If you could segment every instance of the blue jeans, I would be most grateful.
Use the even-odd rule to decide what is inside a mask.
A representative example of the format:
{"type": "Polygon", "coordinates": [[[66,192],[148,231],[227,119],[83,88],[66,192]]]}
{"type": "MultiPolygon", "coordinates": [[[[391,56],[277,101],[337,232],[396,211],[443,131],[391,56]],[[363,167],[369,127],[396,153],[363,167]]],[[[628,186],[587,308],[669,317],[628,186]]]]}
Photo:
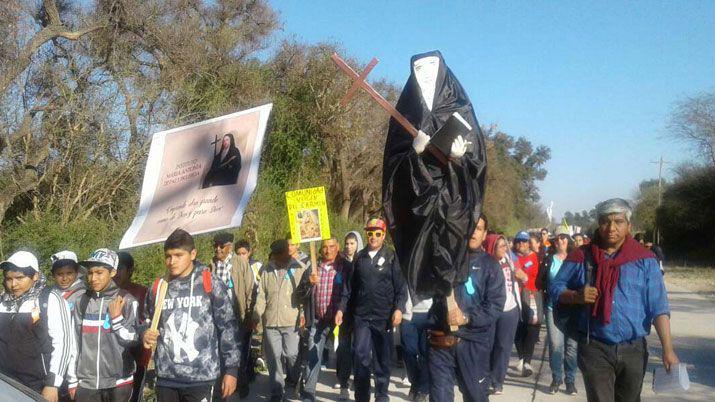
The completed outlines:
{"type": "Polygon", "coordinates": [[[326,323],[317,323],[309,329],[308,350],[306,358],[306,363],[304,367],[304,386],[300,396],[303,401],[315,401],[315,391],[320,371],[321,363],[327,363],[321,361],[324,356],[324,349],[327,340],[332,330],[332,326],[326,323]]]}
{"type": "Polygon", "coordinates": [[[427,336],[427,330],[432,328],[433,324],[429,317],[429,313],[413,313],[411,320],[403,320],[401,326],[401,342],[404,349],[404,358],[408,377],[412,385],[411,390],[424,394],[428,394],[430,381],[428,361],[429,347],[427,336]]]}
{"type": "Polygon", "coordinates": [[[574,383],[577,369],[577,352],[578,344],[577,340],[566,336],[555,326],[553,315],[553,310],[546,308],[545,313],[550,360],[550,366],[552,373],[552,381],[562,383],[563,371],[565,367],[565,383],[574,383]]]}

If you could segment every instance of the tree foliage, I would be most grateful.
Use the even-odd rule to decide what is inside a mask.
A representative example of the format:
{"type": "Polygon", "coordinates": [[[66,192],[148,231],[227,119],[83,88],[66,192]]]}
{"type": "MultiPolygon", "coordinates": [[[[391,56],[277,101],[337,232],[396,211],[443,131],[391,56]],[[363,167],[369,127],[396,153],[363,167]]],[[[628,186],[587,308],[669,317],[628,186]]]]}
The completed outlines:
{"type": "Polygon", "coordinates": [[[715,260],[715,208],[715,168],[711,167],[690,168],[686,175],[677,177],[672,184],[664,191],[662,205],[658,210],[656,221],[661,233],[666,251],[673,257],[685,258],[692,262],[711,262],[715,260]]]}
{"type": "MultiPolygon", "coordinates": [[[[634,208],[632,222],[636,231],[643,231],[651,238],[656,229],[656,213],[659,201],[659,188],[657,179],[643,180],[639,185],[639,188],[634,197],[634,208]]],[[[661,183],[664,189],[667,185],[666,182],[661,183]]]]}
{"type": "MultiPolygon", "coordinates": [[[[96,247],[115,247],[135,213],[149,141],[154,132],[270,102],[274,105],[264,146],[257,189],[244,215],[244,225],[235,232],[253,242],[263,257],[270,241],[286,233],[284,191],[307,186],[325,185],[328,190],[332,228],[337,235],[360,226],[368,216],[379,213],[382,160],[388,117],[366,94],[358,94],[348,106],[338,104],[351,83],[330,61],[331,52],[348,53],[335,44],[306,45],[295,41],[274,42],[274,34],[280,25],[277,14],[265,0],[180,1],[176,0],[99,0],[95,2],[64,0],[44,0],[38,3],[10,0],[0,4],[0,257],[19,248],[35,250],[43,261],[60,249],[73,249],[83,256],[96,247]]],[[[545,177],[550,150],[492,128],[486,130],[489,161],[486,208],[494,227],[509,233],[545,222],[536,183],[545,177]]],[[[140,281],[148,282],[163,266],[160,246],[134,249],[140,281]]],[[[378,78],[370,83],[392,103],[399,96],[399,87],[378,78]]],[[[200,260],[211,258],[210,236],[198,236],[200,260]]],[[[360,62],[348,56],[345,61],[358,69],[360,62]]]]}
{"type": "Polygon", "coordinates": [[[669,125],[671,137],[688,144],[696,154],[699,154],[708,165],[715,166],[715,92],[709,92],[686,98],[676,103],[672,113],[671,120],[669,125]]]}
{"type": "Polygon", "coordinates": [[[490,224],[493,229],[508,234],[513,234],[517,231],[528,227],[539,227],[547,224],[548,219],[542,207],[538,204],[539,196],[536,182],[545,178],[546,172],[544,166],[550,157],[550,149],[545,146],[539,146],[534,149],[533,145],[523,137],[516,139],[512,136],[499,130],[497,126],[482,128],[487,138],[487,158],[488,162],[485,207],[485,211],[490,220],[490,224]]]}

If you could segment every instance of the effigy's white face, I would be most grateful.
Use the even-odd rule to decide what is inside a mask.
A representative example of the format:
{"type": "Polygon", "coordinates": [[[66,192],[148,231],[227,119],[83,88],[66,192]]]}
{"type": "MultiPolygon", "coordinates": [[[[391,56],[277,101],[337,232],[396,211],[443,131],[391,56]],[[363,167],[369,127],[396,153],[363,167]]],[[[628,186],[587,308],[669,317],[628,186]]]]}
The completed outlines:
{"type": "Polygon", "coordinates": [[[436,86],[436,81],[439,68],[439,58],[436,56],[427,56],[414,61],[413,66],[416,79],[421,90],[422,96],[429,110],[432,110],[436,86]]]}

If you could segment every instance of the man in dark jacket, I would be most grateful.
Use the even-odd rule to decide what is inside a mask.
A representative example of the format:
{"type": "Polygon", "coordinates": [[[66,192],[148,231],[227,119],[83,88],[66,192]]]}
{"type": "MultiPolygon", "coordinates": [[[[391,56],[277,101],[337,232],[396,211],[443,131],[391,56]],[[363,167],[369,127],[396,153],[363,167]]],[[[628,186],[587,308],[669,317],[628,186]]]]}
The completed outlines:
{"type": "MultiPolygon", "coordinates": [[[[341,301],[344,278],[349,275],[352,268],[351,264],[339,255],[339,242],[333,237],[324,241],[321,248],[321,260],[316,269],[310,269],[309,274],[304,274],[297,290],[298,297],[302,300],[306,322],[309,332],[308,352],[304,375],[305,383],[301,398],[306,402],[315,400],[315,390],[321,365],[328,362],[321,361],[323,356],[323,349],[334,328],[334,318],[341,301]]],[[[344,393],[349,392],[346,386],[344,393]]]]}
{"type": "MultiPolygon", "coordinates": [[[[487,233],[487,219],[482,215],[479,219],[476,229],[469,241],[470,259],[470,270],[467,281],[454,289],[456,299],[459,309],[451,310],[447,320],[451,326],[458,326],[458,330],[452,334],[445,334],[439,331],[431,331],[430,338],[429,366],[431,382],[429,399],[442,402],[454,400],[454,383],[456,378],[465,402],[488,401],[489,371],[489,363],[495,322],[501,313],[506,299],[504,276],[498,263],[488,254],[483,251],[482,245],[487,233]]],[[[432,310],[435,315],[447,311],[446,307],[436,301],[432,310]]],[[[440,316],[435,319],[444,321],[440,316]]]]}
{"type": "Polygon", "coordinates": [[[392,329],[400,325],[407,296],[407,289],[395,253],[384,245],[386,225],[382,219],[371,219],[365,227],[369,245],[358,253],[354,261],[353,275],[345,280],[341,304],[335,318],[336,325],[343,323],[343,316],[350,302],[354,333],[353,353],[356,402],[370,401],[370,371],[373,366],[375,370],[376,402],[389,401],[388,390],[390,374],[391,351],[393,339],[392,329]]]}

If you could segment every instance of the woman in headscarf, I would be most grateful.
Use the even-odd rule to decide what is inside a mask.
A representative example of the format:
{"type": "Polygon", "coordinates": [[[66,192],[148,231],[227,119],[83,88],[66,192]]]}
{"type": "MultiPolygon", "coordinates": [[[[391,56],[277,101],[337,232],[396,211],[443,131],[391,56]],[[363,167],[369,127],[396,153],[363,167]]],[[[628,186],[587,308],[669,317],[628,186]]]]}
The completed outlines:
{"type": "Polygon", "coordinates": [[[202,184],[202,188],[206,188],[214,186],[231,185],[236,184],[241,167],[241,155],[239,150],[236,146],[233,134],[230,133],[223,136],[221,148],[214,156],[211,166],[204,179],[202,184]]]}
{"type": "Polygon", "coordinates": [[[521,303],[519,285],[519,281],[525,281],[529,278],[520,268],[515,265],[508,246],[508,241],[503,235],[489,234],[486,239],[485,246],[487,253],[494,257],[500,265],[505,278],[506,300],[503,311],[495,324],[495,334],[490,361],[491,382],[494,394],[501,394],[517,326],[521,313],[521,303]]]}

